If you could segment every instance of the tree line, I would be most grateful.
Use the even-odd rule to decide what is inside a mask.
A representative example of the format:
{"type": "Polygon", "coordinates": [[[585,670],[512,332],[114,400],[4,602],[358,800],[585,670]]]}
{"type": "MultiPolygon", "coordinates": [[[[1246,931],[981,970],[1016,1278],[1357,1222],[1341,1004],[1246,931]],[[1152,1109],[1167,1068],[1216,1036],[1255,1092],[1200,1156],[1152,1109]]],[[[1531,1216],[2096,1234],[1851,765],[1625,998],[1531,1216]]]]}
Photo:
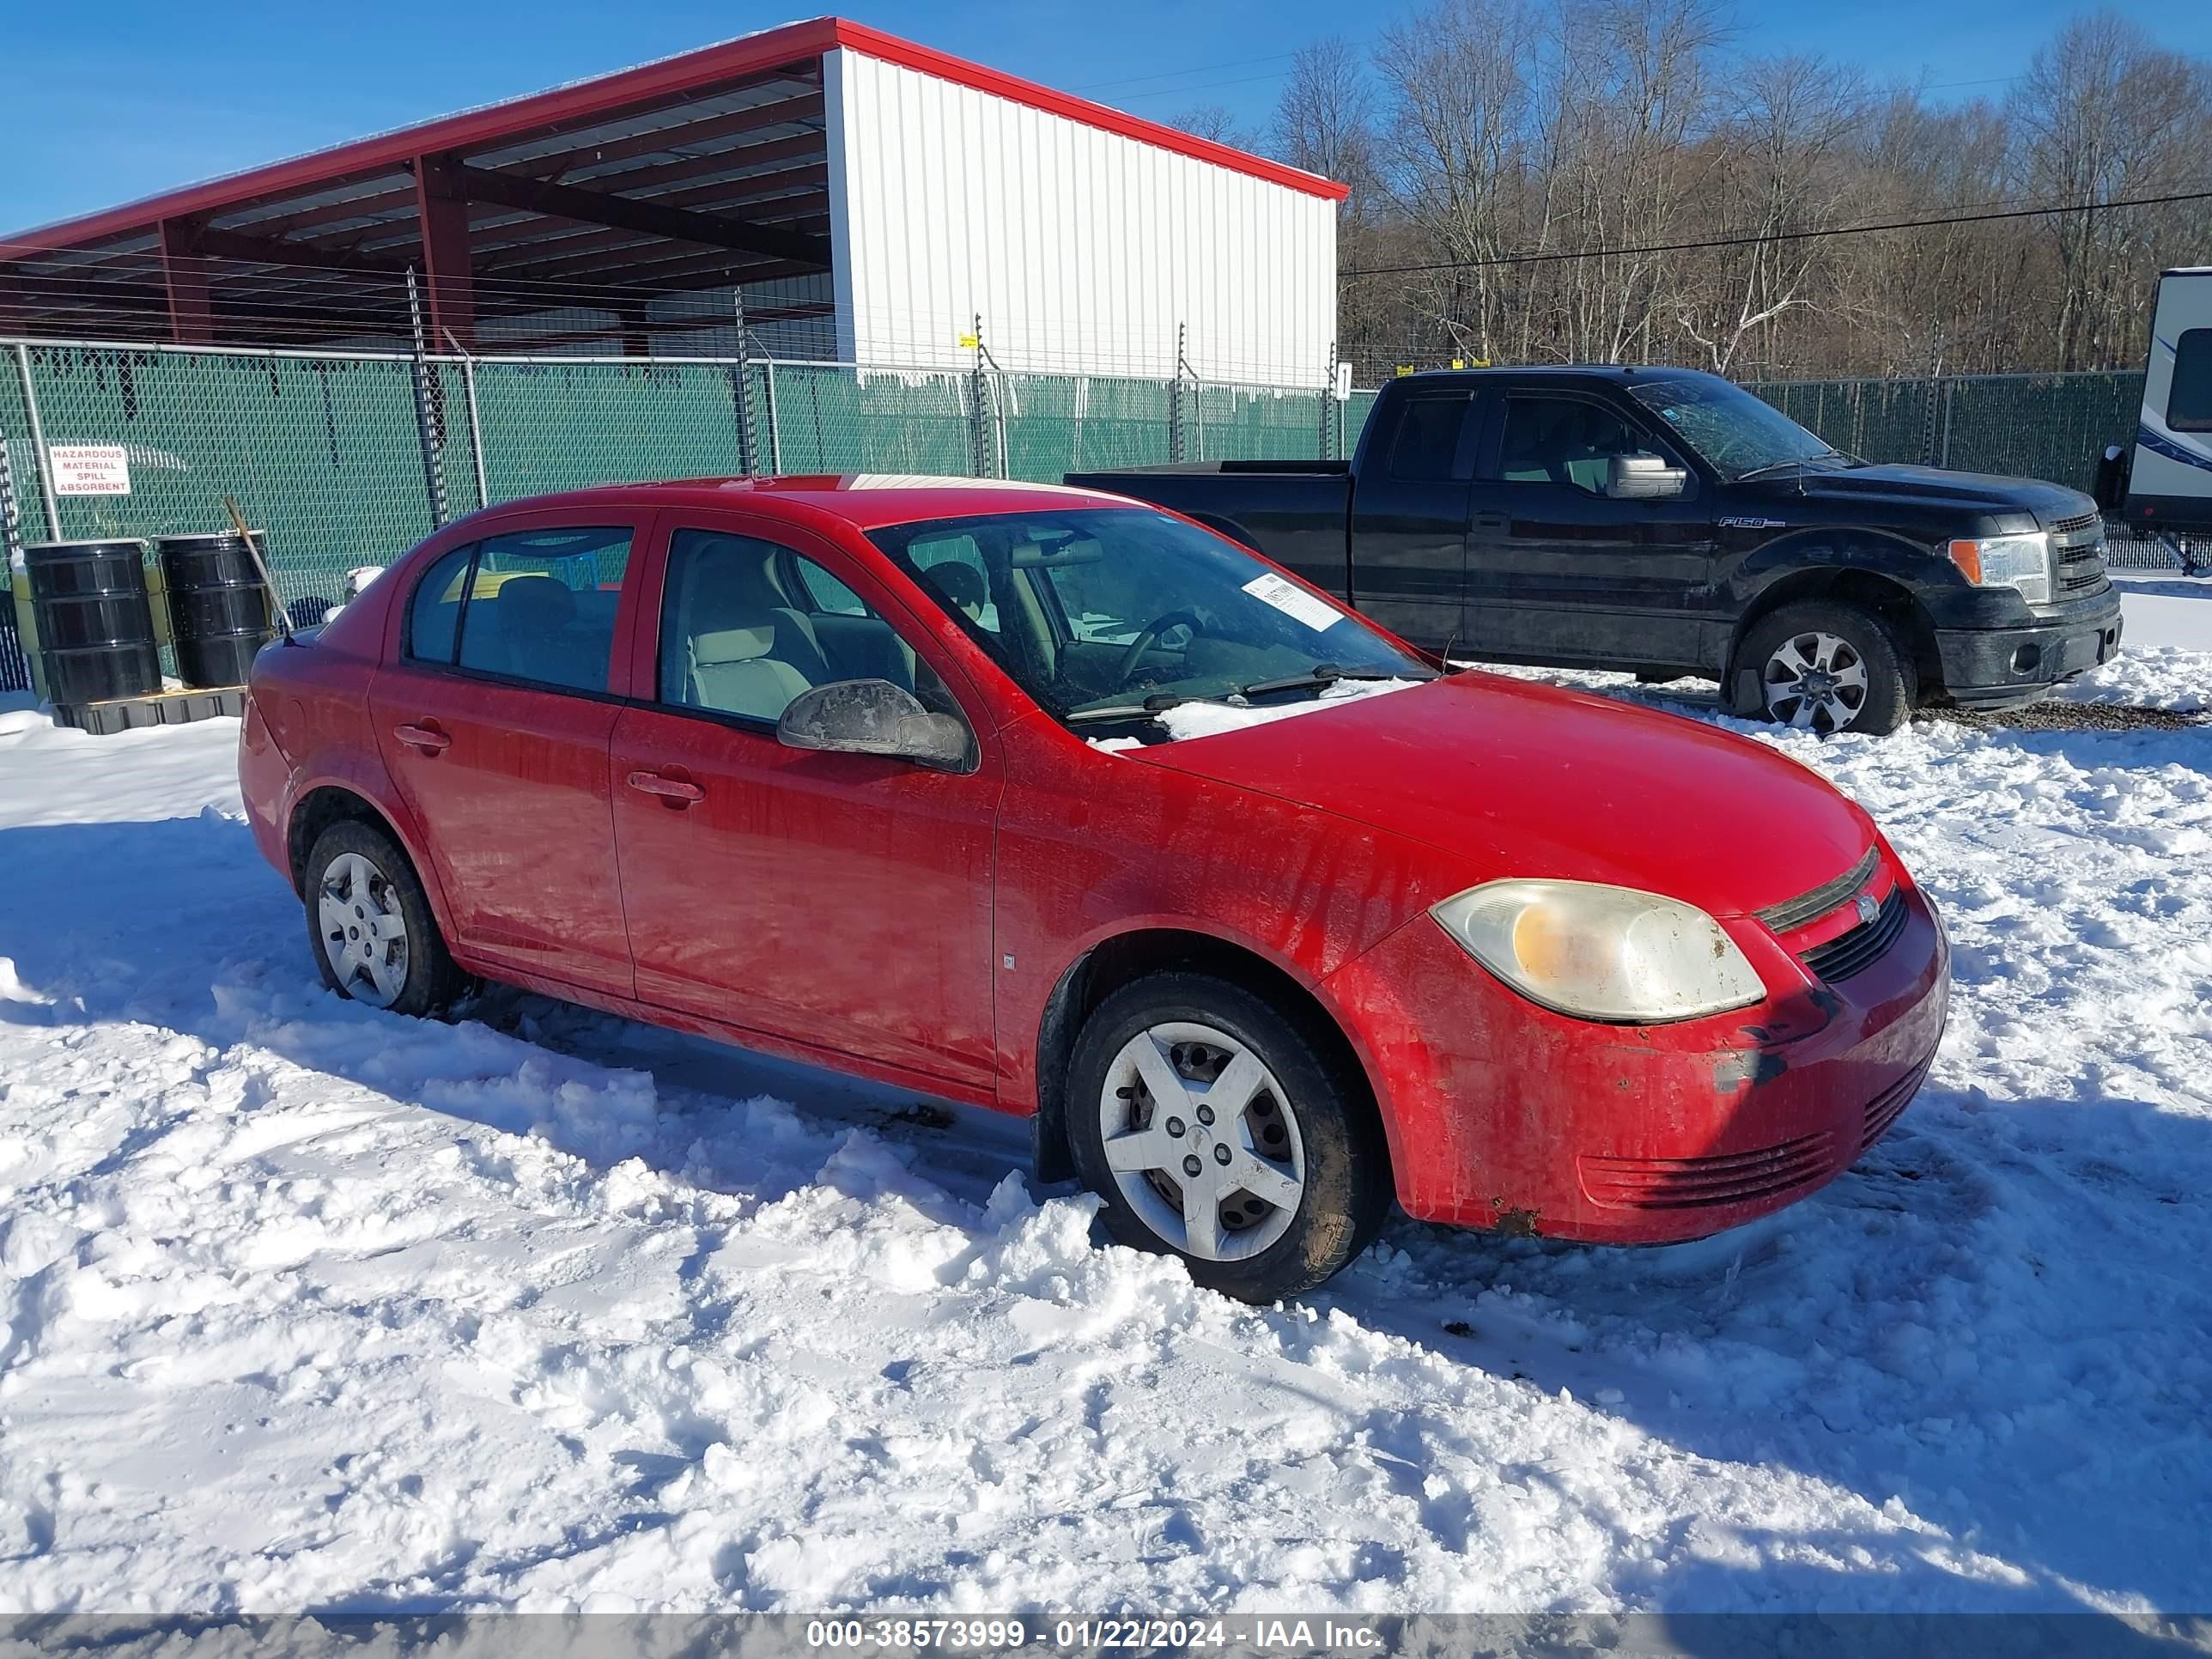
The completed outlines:
{"type": "Polygon", "coordinates": [[[1218,106],[1186,110],[1176,124],[1346,183],[1339,235],[1340,349],[1367,378],[1403,362],[1677,362],[1751,380],[2137,368],[2147,347],[2150,290],[2161,267],[2212,262],[2212,70],[2108,10],[2064,22],[1997,95],[1946,100],[1924,86],[1885,84],[1823,55],[1741,52],[1727,15],[1709,0],[1434,0],[1382,28],[1370,48],[1328,37],[1298,50],[1266,131],[1245,132],[1218,106]]]}

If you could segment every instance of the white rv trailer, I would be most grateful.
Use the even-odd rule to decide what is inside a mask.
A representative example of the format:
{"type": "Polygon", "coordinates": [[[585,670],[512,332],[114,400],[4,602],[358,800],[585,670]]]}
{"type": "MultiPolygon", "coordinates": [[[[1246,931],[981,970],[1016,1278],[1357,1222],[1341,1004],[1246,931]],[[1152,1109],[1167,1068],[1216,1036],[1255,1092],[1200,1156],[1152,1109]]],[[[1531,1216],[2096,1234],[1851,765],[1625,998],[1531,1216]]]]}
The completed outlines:
{"type": "Polygon", "coordinates": [[[2190,565],[2212,535],[2212,266],[2167,270],[2161,275],[2156,292],[2139,427],[2125,471],[2121,516],[2141,532],[2169,542],[2190,565]]]}

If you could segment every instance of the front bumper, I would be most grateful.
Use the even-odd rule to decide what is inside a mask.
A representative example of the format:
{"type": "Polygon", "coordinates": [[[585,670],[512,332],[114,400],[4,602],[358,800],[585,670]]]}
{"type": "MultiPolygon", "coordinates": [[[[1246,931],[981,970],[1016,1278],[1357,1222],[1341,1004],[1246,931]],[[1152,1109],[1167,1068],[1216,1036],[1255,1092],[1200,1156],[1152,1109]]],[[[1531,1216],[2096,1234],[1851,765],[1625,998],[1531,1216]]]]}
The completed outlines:
{"type": "Polygon", "coordinates": [[[2120,596],[2114,589],[2087,605],[2070,608],[2064,617],[1993,629],[1936,629],[1935,638],[1947,693],[1958,703],[1984,706],[2032,701],[2051,685],[2108,660],[2118,653],[2123,630],[2120,596]]]}
{"type": "Polygon", "coordinates": [[[1833,986],[1815,981],[1783,944],[1753,922],[1723,922],[1770,985],[1800,983],[1757,1006],[1708,1018],[1658,1026],[1605,1025],[1553,1014],[1516,995],[1474,963],[1429,918],[1421,917],[1330,976],[1331,999],[1346,1013],[1379,1085],[1401,1206],[1421,1219],[1588,1242],[1654,1244],[1701,1237],[1767,1215],[1818,1189],[1857,1160],[1907,1104],[1934,1055],[1948,1012],[1948,949],[1938,919],[1918,890],[1899,882],[1906,909],[1901,932],[1872,963],[1833,986]]]}

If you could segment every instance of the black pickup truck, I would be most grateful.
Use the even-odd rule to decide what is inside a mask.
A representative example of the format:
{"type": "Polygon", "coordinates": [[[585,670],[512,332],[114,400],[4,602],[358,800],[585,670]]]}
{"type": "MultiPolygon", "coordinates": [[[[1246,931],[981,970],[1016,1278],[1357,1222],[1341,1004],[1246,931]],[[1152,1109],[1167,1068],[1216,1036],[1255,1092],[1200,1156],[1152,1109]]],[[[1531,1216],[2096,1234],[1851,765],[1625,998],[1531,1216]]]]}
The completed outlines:
{"type": "Polygon", "coordinates": [[[1892,731],[1920,704],[2017,705],[2116,653],[2122,627],[2118,597],[2106,576],[2101,514],[2088,495],[2044,482],[1863,462],[1835,449],[1750,393],[1711,374],[1674,368],[1538,368],[1425,373],[1392,380],[1378,397],[1351,463],[1226,461],[1070,474],[1066,481],[1170,507],[1260,550],[1415,643],[1452,657],[1632,672],[1655,682],[1692,675],[1718,680],[1732,711],[1820,731],[1892,731]]]}

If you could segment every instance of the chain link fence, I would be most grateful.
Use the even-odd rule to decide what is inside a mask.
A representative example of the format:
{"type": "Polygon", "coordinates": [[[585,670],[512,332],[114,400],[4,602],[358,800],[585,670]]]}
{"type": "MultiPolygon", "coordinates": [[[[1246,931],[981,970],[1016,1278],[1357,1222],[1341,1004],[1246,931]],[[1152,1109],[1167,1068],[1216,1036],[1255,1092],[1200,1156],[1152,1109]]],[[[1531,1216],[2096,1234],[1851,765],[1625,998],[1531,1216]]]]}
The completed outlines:
{"type": "MultiPolygon", "coordinates": [[[[1066,472],[1181,460],[1341,459],[1352,454],[1376,393],[1362,390],[1343,403],[1322,388],[1125,377],[1000,373],[981,355],[969,371],[732,358],[467,356],[0,341],[0,472],[10,550],[29,541],[202,533],[226,528],[225,495],[263,532],[286,600],[335,602],[348,569],[387,562],[447,520],[516,496],[614,481],[763,472],[974,475],[1054,482],[1066,472]],[[52,495],[41,446],[122,445],[130,462],[128,495],[52,495]]],[[[2139,374],[2094,374],[1753,384],[1756,392],[1835,445],[1869,459],[2034,476],[2087,489],[2104,445],[2131,435],[2140,400],[2139,374]]],[[[2162,546],[2115,543],[2115,563],[2171,564],[2162,546]]],[[[0,647],[0,682],[15,659],[0,647]]]]}

